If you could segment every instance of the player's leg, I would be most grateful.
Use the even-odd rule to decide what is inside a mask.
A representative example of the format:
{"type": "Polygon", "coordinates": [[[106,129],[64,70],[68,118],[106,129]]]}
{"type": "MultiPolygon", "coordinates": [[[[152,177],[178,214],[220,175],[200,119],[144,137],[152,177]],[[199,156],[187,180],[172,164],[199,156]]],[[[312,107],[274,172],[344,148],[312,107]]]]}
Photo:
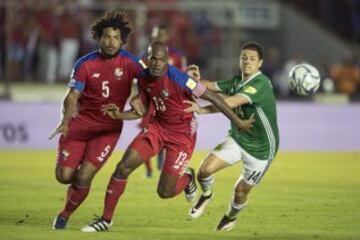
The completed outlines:
{"type": "Polygon", "coordinates": [[[145,167],[146,171],[146,176],[147,178],[151,178],[153,174],[152,164],[151,163],[151,159],[148,159],[150,160],[144,162],[145,167]]]}
{"type": "Polygon", "coordinates": [[[271,163],[271,160],[260,160],[248,154],[242,149],[242,153],[244,161],[244,166],[242,174],[238,180],[235,185],[233,197],[229,204],[228,210],[219,223],[215,230],[228,231],[232,229],[235,225],[236,219],[239,213],[245,209],[248,203],[248,196],[252,188],[258,184],[264,175],[268,168],[271,163]]]}
{"type": "MultiPolygon", "coordinates": [[[[61,183],[66,184],[70,184],[74,181],[77,171],[78,166],[80,165],[86,148],[86,141],[83,141],[72,139],[68,136],[61,136],[59,140],[59,145],[58,150],[56,170],[55,169],[56,179],[61,183]]],[[[53,229],[65,229],[69,215],[65,214],[63,216],[61,211],[55,218],[53,224],[53,229]]],[[[65,205],[69,202],[69,196],[73,195],[72,186],[73,185],[69,185],[67,192],[67,199],[65,205]]]]}
{"type": "Polygon", "coordinates": [[[95,166],[89,161],[84,161],[76,173],[74,180],[70,186],[68,187],[67,198],[65,206],[61,213],[58,215],[66,219],[70,217],[86,198],[88,195],[93,177],[95,176],[99,169],[95,166]]]}
{"type": "Polygon", "coordinates": [[[215,180],[214,175],[217,171],[219,171],[236,163],[241,160],[241,152],[236,142],[231,138],[226,138],[223,142],[216,147],[206,158],[202,163],[199,170],[197,178],[202,191],[202,194],[190,210],[189,213],[191,217],[196,218],[202,215],[206,207],[210,201],[213,197],[213,185],[215,180]]]}
{"type": "Polygon", "coordinates": [[[197,188],[195,182],[195,173],[193,169],[186,167],[190,159],[194,148],[195,140],[195,135],[191,138],[187,137],[182,140],[180,135],[176,140],[181,142],[182,144],[175,142],[166,142],[166,152],[165,159],[160,178],[158,185],[158,195],[162,198],[171,198],[177,195],[183,191],[185,192],[185,195],[188,201],[191,201],[195,196],[197,188]]]}
{"type": "Polygon", "coordinates": [[[150,159],[154,154],[152,146],[150,142],[143,134],[139,134],[130,145],[123,156],[120,162],[118,163],[114,173],[111,178],[107,187],[104,204],[104,210],[101,218],[97,219],[92,223],[82,228],[81,231],[86,232],[90,232],[105,231],[109,229],[112,225],[112,218],[118,202],[125,190],[128,180],[127,180],[131,173],[141,165],[143,164],[144,160],[150,159]]]}

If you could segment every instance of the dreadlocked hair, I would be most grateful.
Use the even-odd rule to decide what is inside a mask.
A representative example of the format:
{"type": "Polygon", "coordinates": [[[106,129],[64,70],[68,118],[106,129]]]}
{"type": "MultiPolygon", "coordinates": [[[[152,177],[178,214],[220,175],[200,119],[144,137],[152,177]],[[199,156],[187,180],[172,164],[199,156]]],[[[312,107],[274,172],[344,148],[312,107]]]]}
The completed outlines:
{"type": "Polygon", "coordinates": [[[109,10],[101,17],[95,20],[94,23],[90,26],[90,30],[92,38],[97,41],[99,41],[102,35],[103,31],[103,29],[107,27],[111,27],[115,29],[119,29],[121,33],[121,39],[125,45],[125,43],[126,43],[130,34],[132,30],[132,27],[130,22],[128,19],[127,13],[124,11],[111,11],[109,10]]]}

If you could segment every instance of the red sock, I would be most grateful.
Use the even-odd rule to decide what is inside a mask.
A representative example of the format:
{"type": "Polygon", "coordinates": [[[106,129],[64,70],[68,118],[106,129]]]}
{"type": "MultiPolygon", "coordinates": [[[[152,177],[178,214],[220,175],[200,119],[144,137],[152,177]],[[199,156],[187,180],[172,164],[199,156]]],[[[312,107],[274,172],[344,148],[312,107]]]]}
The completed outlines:
{"type": "Polygon", "coordinates": [[[176,195],[182,192],[189,183],[191,179],[191,177],[187,174],[183,174],[178,180],[177,182],[175,192],[176,190],[176,195]]]}
{"type": "Polygon", "coordinates": [[[116,179],[112,177],[108,185],[106,194],[105,199],[105,204],[103,213],[102,217],[106,220],[110,221],[112,219],[114,211],[120,197],[123,193],[125,189],[128,180],[116,179]]]}
{"type": "Polygon", "coordinates": [[[86,198],[89,192],[90,188],[91,187],[79,187],[74,185],[70,185],[68,188],[67,194],[67,198],[65,206],[63,210],[59,215],[66,218],[69,218],[72,213],[77,209],[86,198]]]}

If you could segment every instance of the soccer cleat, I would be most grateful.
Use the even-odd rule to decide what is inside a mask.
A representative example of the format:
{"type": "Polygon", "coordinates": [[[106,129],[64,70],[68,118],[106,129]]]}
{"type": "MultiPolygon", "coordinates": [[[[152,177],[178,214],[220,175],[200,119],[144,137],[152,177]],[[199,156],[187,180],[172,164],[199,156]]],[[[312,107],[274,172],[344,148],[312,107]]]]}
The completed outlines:
{"type": "Polygon", "coordinates": [[[108,231],[111,227],[113,223],[112,221],[109,223],[103,219],[101,218],[96,218],[98,219],[94,219],[94,222],[90,224],[85,226],[82,228],[81,229],[82,232],[93,232],[108,231]]]}
{"type": "Polygon", "coordinates": [[[211,200],[213,196],[213,195],[212,191],[211,194],[208,196],[201,195],[200,197],[190,210],[189,213],[189,215],[193,218],[197,218],[201,216],[205,209],[205,208],[211,200]]]}
{"type": "Polygon", "coordinates": [[[62,217],[58,215],[59,216],[56,216],[53,222],[52,227],[55,230],[61,230],[66,228],[67,221],[68,219],[64,217],[62,217]]]}
{"type": "Polygon", "coordinates": [[[236,221],[236,217],[235,219],[231,219],[226,216],[226,214],[225,214],[216,228],[215,231],[229,231],[234,228],[236,221]]]}
{"type": "Polygon", "coordinates": [[[184,191],[186,199],[188,202],[192,202],[195,198],[196,196],[197,186],[195,181],[196,177],[195,178],[195,173],[194,169],[188,167],[185,171],[185,174],[189,175],[191,179],[187,186],[185,187],[184,191]]]}

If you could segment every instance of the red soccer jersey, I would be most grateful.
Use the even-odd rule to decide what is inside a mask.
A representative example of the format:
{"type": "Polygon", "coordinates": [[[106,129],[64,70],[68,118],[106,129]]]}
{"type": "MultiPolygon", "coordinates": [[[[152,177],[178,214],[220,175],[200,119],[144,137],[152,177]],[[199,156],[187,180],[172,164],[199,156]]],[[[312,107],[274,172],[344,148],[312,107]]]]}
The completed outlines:
{"type": "Polygon", "coordinates": [[[146,65],[137,57],[122,49],[117,56],[109,59],[105,58],[99,51],[95,51],[88,54],[79,59],[75,64],[70,80],[69,87],[74,88],[82,92],[79,102],[77,118],[87,124],[93,126],[98,123],[103,124],[119,124],[119,120],[115,121],[106,115],[103,115],[101,111],[101,106],[110,103],[115,103],[120,109],[122,111],[130,94],[133,80],[141,71],[146,65]]]}
{"type": "Polygon", "coordinates": [[[183,100],[193,100],[192,96],[199,97],[206,91],[206,87],[201,82],[197,82],[192,79],[186,74],[182,72],[172,65],[168,65],[168,68],[164,76],[156,80],[152,80],[147,69],[141,72],[138,79],[140,96],[144,104],[148,105],[152,104],[155,110],[152,117],[149,120],[150,124],[154,122],[171,131],[192,134],[196,131],[196,122],[193,113],[187,113],[183,110],[190,106],[183,100]]]}

